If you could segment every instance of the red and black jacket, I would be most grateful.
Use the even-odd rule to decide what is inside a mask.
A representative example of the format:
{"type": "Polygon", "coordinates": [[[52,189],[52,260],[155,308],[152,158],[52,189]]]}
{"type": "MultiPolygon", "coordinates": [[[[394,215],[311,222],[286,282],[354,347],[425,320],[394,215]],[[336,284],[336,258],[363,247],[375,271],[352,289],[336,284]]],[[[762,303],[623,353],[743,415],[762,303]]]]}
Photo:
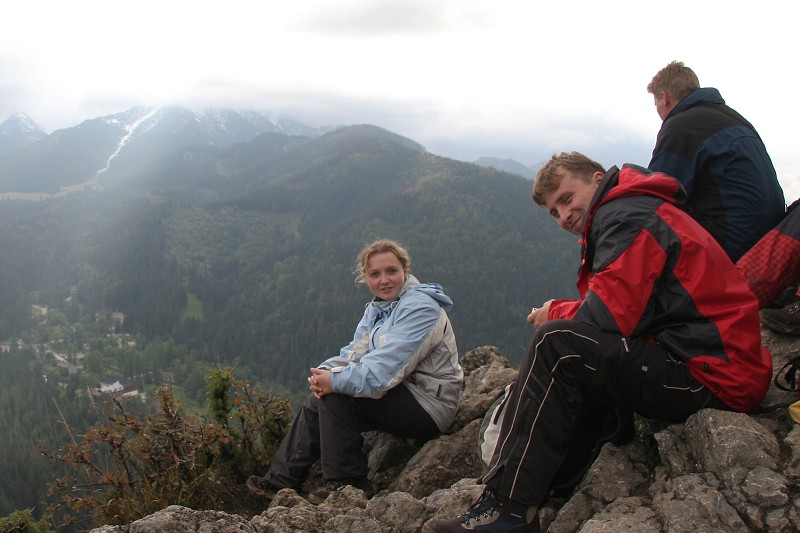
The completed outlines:
{"type": "Polygon", "coordinates": [[[635,165],[624,165],[621,171],[615,167],[606,173],[590,205],[584,229],[582,261],[578,279],[579,300],[555,300],[550,307],[549,318],[573,319],[622,336],[646,339],[659,343],[675,358],[686,363],[693,376],[733,409],[748,413],[764,399],[772,374],[772,357],[761,344],[758,302],[727,255],[711,235],[679,207],[685,198],[685,191],[678,181],[664,174],[651,172],[635,165]]]}

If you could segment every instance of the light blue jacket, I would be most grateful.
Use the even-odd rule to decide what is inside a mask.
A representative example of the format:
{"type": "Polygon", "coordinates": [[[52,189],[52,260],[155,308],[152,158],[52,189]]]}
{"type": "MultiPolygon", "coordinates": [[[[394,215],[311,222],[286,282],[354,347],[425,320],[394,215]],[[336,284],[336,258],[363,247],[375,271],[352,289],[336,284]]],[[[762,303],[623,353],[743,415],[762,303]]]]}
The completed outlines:
{"type": "Polygon", "coordinates": [[[380,398],[389,390],[403,382],[423,408],[432,417],[441,431],[446,431],[454,419],[458,406],[463,380],[463,371],[460,366],[455,336],[447,314],[452,307],[452,301],[438,284],[421,284],[414,276],[409,275],[398,299],[391,301],[374,300],[368,303],[363,316],[356,329],[352,342],[341,349],[339,356],[328,359],[319,367],[330,369],[333,392],[357,397],[380,398]]]}

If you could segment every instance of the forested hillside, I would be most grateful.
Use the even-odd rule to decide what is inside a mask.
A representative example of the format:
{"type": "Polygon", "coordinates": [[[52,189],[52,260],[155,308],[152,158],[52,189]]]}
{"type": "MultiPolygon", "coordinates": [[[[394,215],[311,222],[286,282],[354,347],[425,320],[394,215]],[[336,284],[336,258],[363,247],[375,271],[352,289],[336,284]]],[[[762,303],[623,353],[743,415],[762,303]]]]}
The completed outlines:
{"type": "Polygon", "coordinates": [[[185,147],[154,158],[134,172],[120,168],[104,177],[98,189],[35,202],[0,201],[0,298],[0,339],[57,343],[65,353],[84,354],[83,373],[71,387],[87,386],[104,372],[115,371],[149,391],[163,382],[165,371],[190,403],[202,399],[204,371],[215,364],[236,366],[237,376],[263,387],[298,394],[302,389],[307,369],[348,342],[370,293],[354,283],[353,259],[364,243],[385,236],[406,244],[412,255],[412,270],[421,281],[440,282],[456,304],[451,315],[461,353],[483,344],[497,345],[516,362],[523,355],[533,331],[524,320],[531,307],[553,297],[572,296],[579,249],[573,236],[566,234],[531,200],[529,179],[432,155],[414,142],[371,126],[356,126],[312,138],[266,133],[249,142],[225,147],[201,146],[185,147]],[[125,314],[115,332],[131,335],[127,341],[106,342],[101,335],[112,311],[125,314]],[[30,322],[32,302],[62,313],[63,325],[54,330],[55,320],[30,322]]]}
{"type": "Polygon", "coordinates": [[[0,416],[2,455],[0,462],[0,517],[22,507],[20,503],[25,501],[39,516],[44,511],[47,485],[57,475],[63,475],[64,468],[49,463],[42,457],[40,446],[53,446],[69,438],[68,427],[77,428],[87,427],[97,422],[97,413],[88,401],[76,401],[76,387],[60,388],[56,376],[48,374],[43,364],[37,362],[30,349],[14,354],[0,354],[0,416]]]}
{"type": "Polygon", "coordinates": [[[573,237],[563,233],[530,199],[530,182],[522,178],[429,154],[416,144],[374,127],[352,127],[314,139],[269,134],[227,149],[184,149],[119,186],[58,200],[2,206],[4,268],[19,280],[6,290],[63,294],[70,285],[79,287],[78,300],[86,305],[125,313],[125,330],[152,338],[171,338],[206,355],[253,366],[253,376],[291,384],[313,362],[346,342],[369,292],[353,283],[352,262],[362,244],[376,237],[392,237],[408,245],[414,259],[413,271],[423,280],[440,282],[454,299],[453,321],[464,350],[485,343],[497,344],[511,354],[520,353],[530,337],[530,327],[523,321],[529,307],[549,298],[573,293],[578,250],[573,237]]]}

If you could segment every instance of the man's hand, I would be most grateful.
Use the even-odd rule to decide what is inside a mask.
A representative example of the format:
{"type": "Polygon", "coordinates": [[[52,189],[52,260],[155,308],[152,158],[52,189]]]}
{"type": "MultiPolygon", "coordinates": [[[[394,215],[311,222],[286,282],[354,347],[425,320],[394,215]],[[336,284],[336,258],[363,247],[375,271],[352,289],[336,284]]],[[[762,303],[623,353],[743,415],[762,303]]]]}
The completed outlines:
{"type": "Polygon", "coordinates": [[[330,371],[316,368],[310,368],[311,375],[308,378],[309,388],[312,393],[318,399],[322,398],[323,396],[332,392],[332,386],[331,382],[330,371]]]}
{"type": "Polygon", "coordinates": [[[552,299],[543,303],[542,307],[538,308],[534,307],[531,311],[526,320],[536,328],[541,327],[544,323],[548,321],[549,308],[552,301],[552,299]]]}

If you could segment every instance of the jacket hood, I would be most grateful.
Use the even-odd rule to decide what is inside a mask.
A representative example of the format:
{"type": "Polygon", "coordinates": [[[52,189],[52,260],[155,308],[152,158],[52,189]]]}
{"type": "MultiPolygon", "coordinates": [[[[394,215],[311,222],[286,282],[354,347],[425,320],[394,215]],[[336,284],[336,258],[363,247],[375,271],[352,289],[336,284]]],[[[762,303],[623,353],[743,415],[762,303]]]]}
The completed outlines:
{"type": "Polygon", "coordinates": [[[442,286],[436,283],[427,283],[423,284],[419,284],[416,288],[417,290],[426,294],[435,300],[445,311],[449,312],[453,308],[453,303],[451,298],[443,292],[442,286]]]}
{"type": "Polygon", "coordinates": [[[698,105],[721,104],[726,104],[720,93],[716,88],[708,87],[697,89],[682,99],[672,110],[667,117],[667,120],[674,115],[698,105]]]}
{"type": "Polygon", "coordinates": [[[621,170],[615,166],[609,169],[604,176],[591,202],[584,227],[584,235],[586,235],[596,211],[600,206],[615,199],[630,196],[646,195],[656,197],[679,207],[683,205],[686,199],[686,194],[685,190],[678,180],[660,172],[654,172],[634,164],[624,164],[621,170]]]}
{"type": "Polygon", "coordinates": [[[400,294],[401,298],[406,292],[413,290],[417,290],[428,295],[432,298],[443,308],[448,312],[452,309],[453,305],[452,299],[444,293],[443,288],[439,283],[420,283],[418,279],[410,273],[400,294]]]}
{"type": "Polygon", "coordinates": [[[396,300],[389,302],[373,299],[370,303],[385,309],[393,308],[398,300],[408,293],[415,290],[423,293],[434,299],[444,310],[448,312],[452,309],[453,305],[452,299],[444,293],[443,288],[439,283],[420,283],[418,279],[413,275],[409,274],[396,300]]]}

